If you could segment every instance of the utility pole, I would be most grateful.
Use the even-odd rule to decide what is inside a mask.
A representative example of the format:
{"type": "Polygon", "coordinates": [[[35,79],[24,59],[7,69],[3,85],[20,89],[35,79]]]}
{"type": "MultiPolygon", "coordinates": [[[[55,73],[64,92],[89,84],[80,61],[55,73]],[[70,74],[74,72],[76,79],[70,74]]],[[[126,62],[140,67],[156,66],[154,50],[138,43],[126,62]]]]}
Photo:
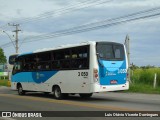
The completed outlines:
{"type": "Polygon", "coordinates": [[[19,51],[18,40],[19,40],[18,37],[18,32],[21,31],[18,27],[19,27],[19,24],[12,24],[8,23],[9,26],[15,26],[16,28],[16,30],[12,31],[16,33],[15,39],[15,43],[16,53],[20,52],[19,51]]]}
{"type": "Polygon", "coordinates": [[[130,39],[128,35],[127,34],[125,41],[125,43],[127,50],[128,64],[128,80],[131,84],[131,81],[130,76],[131,78],[130,71],[130,39]]]}

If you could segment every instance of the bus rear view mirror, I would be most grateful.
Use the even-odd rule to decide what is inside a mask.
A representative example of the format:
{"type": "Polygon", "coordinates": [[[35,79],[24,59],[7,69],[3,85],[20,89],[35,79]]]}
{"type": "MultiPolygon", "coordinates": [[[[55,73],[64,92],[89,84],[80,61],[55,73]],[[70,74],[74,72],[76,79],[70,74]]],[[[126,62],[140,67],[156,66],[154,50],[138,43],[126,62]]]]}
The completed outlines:
{"type": "Polygon", "coordinates": [[[9,64],[13,65],[14,64],[16,59],[18,55],[19,54],[16,54],[9,56],[9,64]]]}

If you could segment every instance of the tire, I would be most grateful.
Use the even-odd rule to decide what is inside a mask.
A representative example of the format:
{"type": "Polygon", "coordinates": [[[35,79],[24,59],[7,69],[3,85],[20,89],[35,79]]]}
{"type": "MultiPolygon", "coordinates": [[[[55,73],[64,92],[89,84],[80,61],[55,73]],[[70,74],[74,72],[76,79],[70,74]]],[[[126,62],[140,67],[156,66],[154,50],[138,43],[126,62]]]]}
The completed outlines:
{"type": "Polygon", "coordinates": [[[60,87],[56,86],[53,91],[54,93],[55,98],[59,100],[63,98],[63,93],[62,95],[60,87]]]}
{"type": "Polygon", "coordinates": [[[25,92],[20,84],[19,86],[18,84],[18,94],[20,95],[24,95],[25,93],[25,92]]]}
{"type": "Polygon", "coordinates": [[[93,93],[81,93],[83,94],[79,94],[81,98],[90,98],[91,97],[93,93]]]}

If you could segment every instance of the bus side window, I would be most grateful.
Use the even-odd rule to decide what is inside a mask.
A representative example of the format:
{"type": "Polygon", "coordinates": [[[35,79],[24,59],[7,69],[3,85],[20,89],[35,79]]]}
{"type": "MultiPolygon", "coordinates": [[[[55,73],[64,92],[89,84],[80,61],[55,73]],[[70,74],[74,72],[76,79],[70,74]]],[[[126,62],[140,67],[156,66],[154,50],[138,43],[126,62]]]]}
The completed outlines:
{"type": "Polygon", "coordinates": [[[51,63],[50,62],[46,62],[45,67],[46,70],[50,70],[51,68],[51,63]]]}
{"type": "Polygon", "coordinates": [[[89,65],[89,51],[88,46],[82,46],[84,47],[80,47],[72,48],[71,50],[72,56],[71,54],[72,58],[71,62],[72,61],[71,63],[73,63],[71,65],[73,70],[74,69],[88,69],[89,65]]]}
{"type": "Polygon", "coordinates": [[[53,61],[52,64],[52,69],[59,69],[60,67],[60,61],[56,60],[57,61],[53,61]]]}
{"type": "Polygon", "coordinates": [[[27,63],[28,64],[24,64],[23,72],[24,71],[29,71],[29,64],[27,63]]]}
{"type": "Polygon", "coordinates": [[[37,66],[38,71],[39,69],[40,71],[42,67],[39,63],[37,66]]]}

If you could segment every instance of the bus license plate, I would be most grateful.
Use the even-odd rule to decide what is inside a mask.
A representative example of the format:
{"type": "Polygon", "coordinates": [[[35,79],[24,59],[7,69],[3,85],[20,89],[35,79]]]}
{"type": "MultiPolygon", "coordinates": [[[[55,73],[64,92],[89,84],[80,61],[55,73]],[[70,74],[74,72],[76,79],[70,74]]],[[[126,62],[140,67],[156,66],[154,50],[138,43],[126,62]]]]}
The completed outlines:
{"type": "Polygon", "coordinates": [[[117,80],[112,80],[111,79],[110,84],[117,84],[117,80]]]}

